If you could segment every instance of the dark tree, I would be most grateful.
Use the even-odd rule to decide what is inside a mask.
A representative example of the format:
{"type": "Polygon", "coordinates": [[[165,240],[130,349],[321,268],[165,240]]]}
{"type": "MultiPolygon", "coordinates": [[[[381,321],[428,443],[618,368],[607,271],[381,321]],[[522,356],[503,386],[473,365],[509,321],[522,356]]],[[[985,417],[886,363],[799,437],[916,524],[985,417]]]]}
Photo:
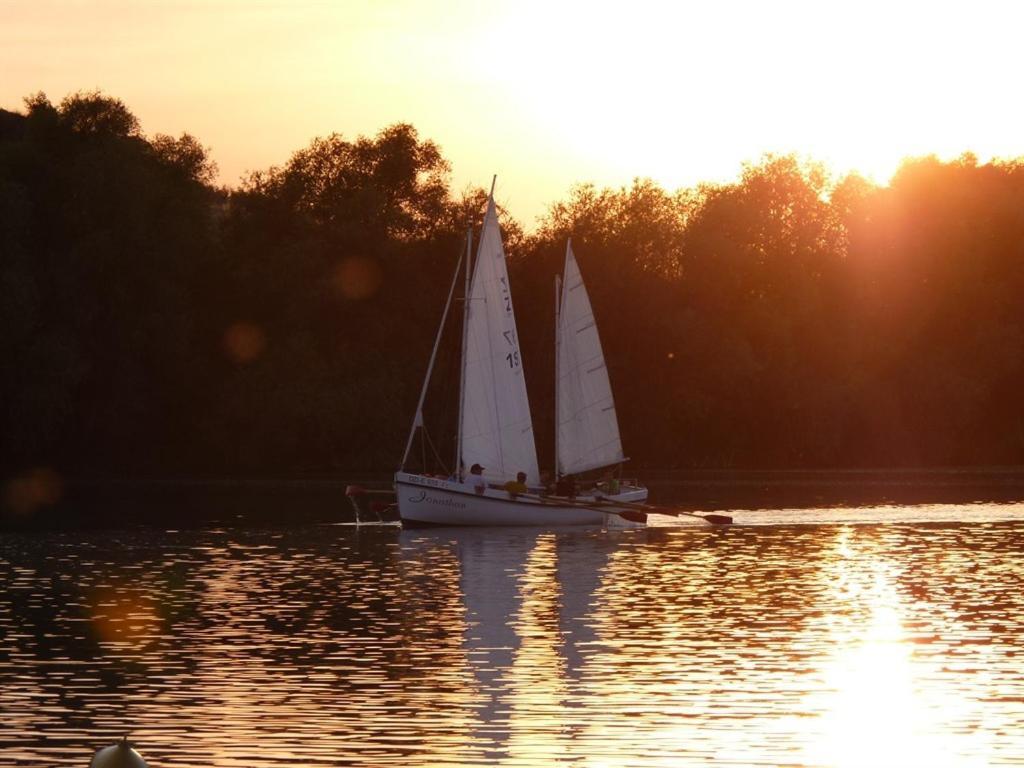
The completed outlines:
{"type": "MultiPolygon", "coordinates": [[[[479,188],[452,195],[448,164],[437,146],[401,123],[370,137],[316,139],[281,166],[254,173],[236,190],[215,188],[216,168],[198,138],[147,135],[121,100],[85,91],[54,104],[42,93],[26,98],[24,115],[0,111],[0,462],[5,475],[43,466],[65,473],[269,473],[387,471],[398,461],[455,264],[469,225],[477,236],[488,196],[479,188]]],[[[834,184],[821,167],[789,157],[769,157],[745,168],[738,182],[670,192],[645,179],[615,191],[579,186],[529,234],[503,212],[502,219],[541,462],[550,466],[553,402],[553,286],[570,234],[597,316],[628,453],[638,469],[700,466],[788,467],[1005,464],[1024,463],[1024,302],[1024,167],[1019,160],[983,164],[968,154],[951,163],[927,157],[907,162],[885,188],[852,175],[834,184]]],[[[439,453],[451,453],[458,344],[443,345],[429,407],[439,453]]],[[[448,336],[460,338],[456,310],[448,336]]]]}

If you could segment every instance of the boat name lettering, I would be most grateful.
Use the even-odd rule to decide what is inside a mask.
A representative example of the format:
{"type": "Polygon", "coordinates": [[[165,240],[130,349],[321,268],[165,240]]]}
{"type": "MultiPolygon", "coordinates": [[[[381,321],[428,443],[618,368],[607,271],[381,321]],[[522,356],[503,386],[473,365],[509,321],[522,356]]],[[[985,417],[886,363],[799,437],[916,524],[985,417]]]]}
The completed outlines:
{"type": "Polygon", "coordinates": [[[423,491],[417,496],[411,496],[407,498],[410,503],[426,503],[431,505],[458,508],[459,509],[465,509],[467,504],[453,499],[445,498],[428,497],[427,492],[423,491]]]}
{"type": "Polygon", "coordinates": [[[449,484],[448,481],[442,479],[425,477],[421,476],[416,476],[413,480],[418,485],[439,488],[447,488],[449,484]]]}
{"type": "Polygon", "coordinates": [[[466,503],[446,498],[440,498],[428,497],[424,500],[429,504],[438,506],[451,507],[461,509],[466,509],[466,503]]]}

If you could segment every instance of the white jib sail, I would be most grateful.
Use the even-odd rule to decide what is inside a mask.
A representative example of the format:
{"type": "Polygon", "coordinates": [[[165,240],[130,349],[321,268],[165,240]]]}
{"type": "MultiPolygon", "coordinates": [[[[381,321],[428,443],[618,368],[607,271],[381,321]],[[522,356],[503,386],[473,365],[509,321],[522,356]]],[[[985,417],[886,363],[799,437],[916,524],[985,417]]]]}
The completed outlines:
{"type": "Polygon", "coordinates": [[[519,471],[525,472],[529,482],[539,482],[539,472],[532,423],[503,246],[493,197],[488,204],[468,298],[465,357],[463,361],[462,432],[462,461],[467,469],[476,462],[485,468],[485,477],[504,480],[514,478],[519,471]]]}
{"type": "Polygon", "coordinates": [[[619,463],[624,461],[615,406],[599,335],[588,295],[570,243],[567,247],[559,315],[558,340],[558,470],[560,474],[570,474],[619,463]]]}

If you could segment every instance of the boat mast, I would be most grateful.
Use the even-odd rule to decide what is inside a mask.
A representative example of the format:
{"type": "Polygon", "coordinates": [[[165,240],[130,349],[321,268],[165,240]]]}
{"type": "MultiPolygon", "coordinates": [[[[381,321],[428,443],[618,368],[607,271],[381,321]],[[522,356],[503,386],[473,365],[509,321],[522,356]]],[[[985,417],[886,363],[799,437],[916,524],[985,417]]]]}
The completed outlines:
{"type": "Polygon", "coordinates": [[[435,340],[417,406],[416,412],[403,455],[399,471],[404,471],[406,462],[408,458],[417,428],[423,428],[424,424],[422,411],[425,399],[446,321],[450,307],[463,257],[460,255],[447,299],[442,317],[435,340]]]}
{"type": "Polygon", "coordinates": [[[559,396],[560,362],[560,348],[561,344],[560,321],[561,277],[556,274],[555,279],[555,379],[554,391],[555,395],[554,420],[554,477],[556,481],[560,478],[559,469],[559,452],[560,405],[559,396]]]}
{"type": "MultiPolygon", "coordinates": [[[[457,476],[460,482],[464,479],[463,469],[462,442],[464,416],[466,364],[471,283],[471,234],[472,228],[470,225],[467,236],[465,291],[460,388],[460,393],[456,459],[455,463],[457,476]]],[[[496,173],[492,178],[492,183],[488,201],[488,207],[492,201],[496,179],[496,173]]],[[[484,233],[482,228],[478,249],[482,248],[484,233]]],[[[486,227],[487,218],[485,212],[484,227],[486,227]]],[[[478,251],[477,262],[478,267],[480,255],[478,251]]]]}
{"type": "Polygon", "coordinates": [[[460,364],[460,387],[458,417],[458,425],[456,439],[455,474],[459,481],[463,481],[462,452],[463,414],[464,408],[465,390],[466,352],[469,308],[470,298],[469,300],[471,269],[472,225],[467,227],[465,261],[466,265],[462,338],[460,364]]]}
{"type": "MultiPolygon", "coordinates": [[[[501,437],[501,407],[500,398],[495,395],[493,414],[494,420],[495,434],[499,436],[496,446],[498,453],[498,463],[504,468],[504,441],[501,437]]],[[[485,215],[480,238],[478,245],[477,266],[479,265],[488,218],[493,207],[495,224],[497,227],[497,208],[494,199],[494,190],[496,183],[496,173],[492,177],[492,183],[489,195],[487,211],[485,215]]],[[[490,364],[492,380],[495,376],[495,361],[492,353],[490,357],[490,364]]],[[[506,283],[506,291],[511,289],[506,283]]]]}

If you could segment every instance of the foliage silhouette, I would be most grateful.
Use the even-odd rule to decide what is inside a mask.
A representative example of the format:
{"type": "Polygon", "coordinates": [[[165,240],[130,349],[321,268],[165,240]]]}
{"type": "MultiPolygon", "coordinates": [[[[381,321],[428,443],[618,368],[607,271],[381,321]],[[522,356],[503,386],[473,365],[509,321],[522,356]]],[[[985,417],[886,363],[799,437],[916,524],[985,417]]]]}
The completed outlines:
{"type": "MultiPolygon", "coordinates": [[[[399,457],[451,275],[470,223],[478,233],[487,193],[478,188],[453,195],[441,149],[404,123],[352,141],[336,134],[314,140],[284,165],[253,173],[234,190],[215,188],[216,168],[196,137],[147,136],[122,101],[91,91],[68,96],[55,107],[43,93],[26,98],[24,114],[0,112],[0,400],[0,462],[5,475],[44,465],[68,474],[327,473],[391,470],[399,457]]],[[[982,164],[967,154],[951,163],[928,157],[907,161],[885,188],[853,175],[835,182],[822,167],[783,155],[745,166],[737,182],[669,192],[644,179],[620,190],[578,186],[528,234],[506,215],[502,219],[542,464],[551,464],[553,282],[570,234],[598,317],[627,448],[637,467],[837,467],[1024,463],[1024,302],[1024,165],[1019,160],[982,164]]],[[[444,349],[430,417],[440,425],[451,412],[456,349],[444,349]]]]}

